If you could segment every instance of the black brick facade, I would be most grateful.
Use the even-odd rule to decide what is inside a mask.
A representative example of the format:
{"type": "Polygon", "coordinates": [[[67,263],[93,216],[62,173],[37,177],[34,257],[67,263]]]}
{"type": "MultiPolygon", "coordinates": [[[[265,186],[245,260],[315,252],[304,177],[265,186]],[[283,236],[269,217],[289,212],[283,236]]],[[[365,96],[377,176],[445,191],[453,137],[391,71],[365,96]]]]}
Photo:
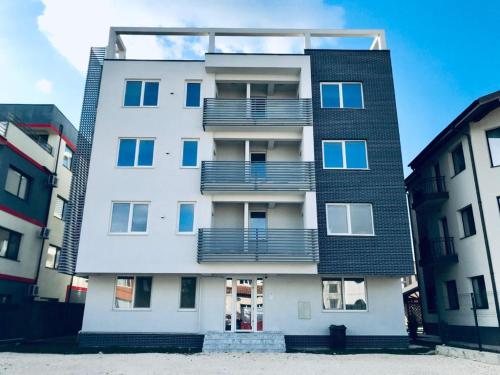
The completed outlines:
{"type": "Polygon", "coordinates": [[[309,50],[305,50],[311,59],[314,139],[315,147],[319,245],[320,253],[319,273],[325,274],[398,276],[413,274],[413,266],[400,145],[392,71],[389,51],[309,50]],[[375,237],[350,236],[327,236],[325,209],[325,203],[371,203],[373,207],[375,237]],[[367,140],[369,171],[324,170],[322,166],[322,140],[367,140]],[[320,109],[320,82],[362,82],[365,109],[320,109]]]}

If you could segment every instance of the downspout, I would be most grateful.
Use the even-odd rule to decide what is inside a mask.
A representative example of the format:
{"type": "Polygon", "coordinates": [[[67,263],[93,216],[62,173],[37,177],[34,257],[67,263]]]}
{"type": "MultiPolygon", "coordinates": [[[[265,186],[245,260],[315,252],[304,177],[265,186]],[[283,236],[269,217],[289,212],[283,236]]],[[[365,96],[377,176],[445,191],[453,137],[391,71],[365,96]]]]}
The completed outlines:
{"type": "Polygon", "coordinates": [[[489,241],[486,229],[484,214],[478,180],[477,173],[474,156],[472,144],[470,133],[470,122],[468,126],[467,132],[464,133],[467,138],[472,167],[473,174],[476,193],[478,204],[485,247],[488,264],[492,286],[498,325],[500,328],[500,309],[497,290],[494,271],[492,261],[490,248],[489,241]]]}

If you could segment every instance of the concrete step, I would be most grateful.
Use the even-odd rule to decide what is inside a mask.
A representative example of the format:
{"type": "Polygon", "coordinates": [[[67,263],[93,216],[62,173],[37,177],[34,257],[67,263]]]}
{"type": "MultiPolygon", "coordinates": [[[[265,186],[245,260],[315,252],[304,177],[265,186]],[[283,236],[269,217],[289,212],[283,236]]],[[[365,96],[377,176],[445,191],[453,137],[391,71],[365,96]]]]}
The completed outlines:
{"type": "Polygon", "coordinates": [[[285,352],[286,350],[284,335],[279,332],[242,333],[233,333],[207,332],[204,338],[203,351],[206,352],[285,352]]]}

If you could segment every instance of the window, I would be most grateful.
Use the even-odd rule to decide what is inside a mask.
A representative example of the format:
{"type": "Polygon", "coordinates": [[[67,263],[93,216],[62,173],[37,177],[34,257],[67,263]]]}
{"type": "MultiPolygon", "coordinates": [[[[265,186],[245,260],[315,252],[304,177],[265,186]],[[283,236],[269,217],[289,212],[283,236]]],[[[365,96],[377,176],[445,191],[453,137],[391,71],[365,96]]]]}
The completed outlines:
{"type": "Polygon", "coordinates": [[[66,144],[65,149],[63,156],[63,166],[70,170],[71,170],[72,166],[73,152],[71,148],[67,146],[66,144]]]}
{"type": "Polygon", "coordinates": [[[110,230],[111,233],[143,233],[147,232],[148,211],[149,203],[113,202],[112,207],[111,229],[110,230]]]}
{"type": "Polygon", "coordinates": [[[491,164],[493,167],[500,166],[500,127],[495,129],[486,132],[488,143],[490,155],[491,164]]]}
{"type": "Polygon", "coordinates": [[[155,141],[152,139],[126,138],[119,139],[119,148],[117,166],[120,167],[151,167],[153,164],[154,145],[155,141]]]}
{"type": "Polygon", "coordinates": [[[58,269],[59,263],[59,258],[61,249],[60,248],[53,245],[49,245],[47,252],[45,267],[48,268],[54,269],[58,269]]]}
{"type": "Polygon", "coordinates": [[[327,231],[328,235],[374,235],[372,205],[370,204],[352,204],[328,203],[326,207],[327,231]]]}
{"type": "Polygon", "coordinates": [[[66,207],[67,201],[59,196],[57,196],[56,199],[54,211],[54,216],[59,219],[64,220],[66,209],[66,207]]]}
{"type": "Polygon", "coordinates": [[[356,141],[323,141],[323,169],[367,169],[368,167],[366,145],[366,141],[356,141]]]}
{"type": "Polygon", "coordinates": [[[197,108],[201,106],[201,82],[186,82],[186,100],[185,105],[186,107],[190,107],[197,108]]]}
{"type": "Polygon", "coordinates": [[[181,277],[180,304],[180,309],[194,309],[196,304],[196,291],[197,277],[181,277]]]}
{"type": "Polygon", "coordinates": [[[179,203],[178,233],[194,233],[194,203],[179,203]]]}
{"type": "Polygon", "coordinates": [[[472,277],[471,280],[475,304],[477,309],[488,309],[489,307],[488,302],[488,298],[485,283],[484,276],[480,276],[472,277]]]}
{"type": "Polygon", "coordinates": [[[367,305],[365,280],[362,278],[331,278],[331,279],[322,279],[323,289],[323,310],[367,310],[367,305]]]}
{"type": "Polygon", "coordinates": [[[9,168],[7,174],[6,182],[5,186],[5,190],[21,199],[26,200],[28,196],[30,184],[30,178],[18,171],[10,167],[9,168]]]}
{"type": "Polygon", "coordinates": [[[464,239],[465,238],[476,234],[476,231],[474,217],[472,207],[471,205],[459,210],[462,221],[463,235],[464,239]]]}
{"type": "Polygon", "coordinates": [[[20,246],[21,238],[22,234],[0,227],[0,257],[9,258],[7,259],[17,260],[20,246]]]}
{"type": "Polygon", "coordinates": [[[152,284],[152,277],[148,276],[118,276],[116,280],[114,308],[119,309],[127,309],[150,308],[152,284]]]}
{"type": "Polygon", "coordinates": [[[452,158],[454,171],[454,175],[458,174],[466,168],[465,161],[462,144],[460,143],[456,148],[452,150],[451,154],[452,158]]]}
{"type": "Polygon", "coordinates": [[[457,289],[456,282],[455,280],[451,280],[446,282],[446,292],[448,300],[448,309],[453,310],[458,310],[459,308],[459,302],[457,289]]]}
{"type": "Polygon", "coordinates": [[[158,101],[159,81],[153,81],[127,80],[126,84],[124,102],[124,106],[128,107],[153,106],[158,106],[158,101]]]}
{"type": "Polygon", "coordinates": [[[181,166],[184,168],[198,168],[198,140],[191,140],[183,139],[182,142],[182,162],[181,166]]]}
{"type": "Polygon", "coordinates": [[[362,83],[329,83],[325,82],[320,84],[321,92],[321,108],[346,108],[359,109],[364,107],[362,88],[362,83]]]}

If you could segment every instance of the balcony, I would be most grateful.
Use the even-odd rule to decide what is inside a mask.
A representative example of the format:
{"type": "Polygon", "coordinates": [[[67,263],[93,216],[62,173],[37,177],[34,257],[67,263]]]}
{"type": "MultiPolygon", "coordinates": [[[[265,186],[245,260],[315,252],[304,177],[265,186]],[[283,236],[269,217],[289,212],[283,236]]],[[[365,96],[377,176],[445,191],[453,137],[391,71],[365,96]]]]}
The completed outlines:
{"type": "Polygon", "coordinates": [[[315,171],[313,162],[284,162],[280,161],[262,162],[228,161],[203,161],[201,173],[201,192],[270,192],[274,191],[289,192],[302,192],[315,190],[315,171]]]}
{"type": "Polygon", "coordinates": [[[198,263],[217,262],[310,262],[315,263],[319,262],[318,237],[316,229],[269,229],[217,228],[205,228],[198,231],[198,263]]]}
{"type": "Polygon", "coordinates": [[[420,258],[421,256],[420,264],[421,266],[438,265],[445,265],[459,262],[458,261],[458,256],[455,252],[454,243],[453,237],[438,237],[440,238],[426,239],[421,242],[420,247],[420,258]]]}
{"type": "Polygon", "coordinates": [[[311,99],[271,99],[263,98],[241,99],[224,99],[204,98],[203,119],[203,126],[205,130],[234,130],[239,128],[245,130],[251,127],[258,127],[262,130],[266,128],[273,129],[290,127],[294,128],[306,126],[312,126],[312,103],[311,99]]]}
{"type": "Polygon", "coordinates": [[[449,198],[449,194],[446,189],[445,180],[444,175],[439,177],[434,177],[421,179],[413,193],[413,201],[412,208],[416,210],[426,210],[435,208],[441,204],[449,198]]]}
{"type": "Polygon", "coordinates": [[[0,121],[0,136],[5,137],[6,137],[8,125],[8,122],[4,121],[0,121]]]}

